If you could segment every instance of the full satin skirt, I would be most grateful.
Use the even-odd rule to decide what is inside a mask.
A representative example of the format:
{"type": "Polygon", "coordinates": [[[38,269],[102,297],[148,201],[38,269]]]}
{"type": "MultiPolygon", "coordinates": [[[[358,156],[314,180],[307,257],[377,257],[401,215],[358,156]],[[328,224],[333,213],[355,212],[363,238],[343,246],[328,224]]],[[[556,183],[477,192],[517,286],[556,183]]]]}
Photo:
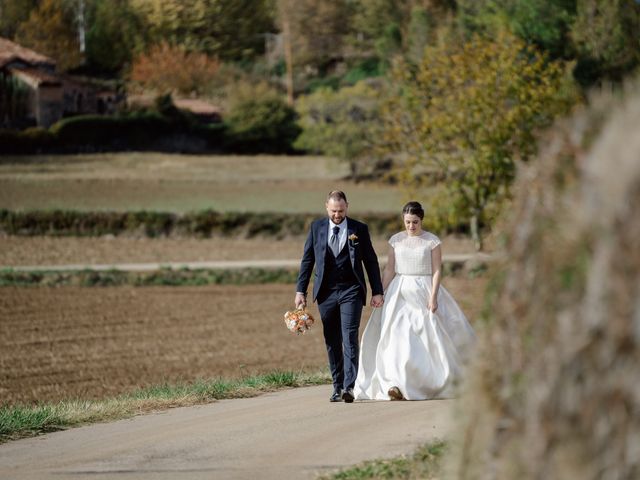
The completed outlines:
{"type": "Polygon", "coordinates": [[[419,400],[452,397],[475,340],[474,331],[454,299],[444,287],[440,286],[438,296],[438,310],[433,314],[427,307],[432,288],[432,276],[396,275],[388,287],[383,307],[374,309],[362,337],[358,373],[354,391],[357,400],[389,400],[388,391],[390,387],[397,386],[407,400],[419,400]]]}

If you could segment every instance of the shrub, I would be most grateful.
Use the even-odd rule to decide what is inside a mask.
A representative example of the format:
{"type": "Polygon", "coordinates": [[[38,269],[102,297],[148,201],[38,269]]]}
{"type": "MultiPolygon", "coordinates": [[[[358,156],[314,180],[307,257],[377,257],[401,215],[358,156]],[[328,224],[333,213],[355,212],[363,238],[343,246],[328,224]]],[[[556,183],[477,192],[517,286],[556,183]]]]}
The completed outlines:
{"type": "Polygon", "coordinates": [[[126,115],[112,116],[84,115],[61,120],[50,128],[51,133],[57,138],[58,145],[62,148],[72,148],[84,145],[96,150],[106,147],[117,148],[129,148],[144,147],[152,144],[157,138],[181,129],[182,125],[180,122],[173,122],[156,112],[134,112],[126,115]]]}
{"type": "Polygon", "coordinates": [[[382,63],[379,59],[374,57],[375,58],[369,58],[361,61],[352,67],[342,78],[341,83],[345,85],[353,85],[361,81],[373,77],[377,77],[383,75],[383,68],[382,63]]]}
{"type": "Polygon", "coordinates": [[[265,84],[251,85],[242,83],[233,89],[230,93],[229,105],[230,111],[225,120],[229,128],[233,151],[245,153],[284,153],[293,151],[292,143],[301,131],[295,121],[295,111],[287,105],[282,95],[265,84]]]}
{"type": "Polygon", "coordinates": [[[325,88],[320,89],[310,95],[300,97],[296,106],[302,131],[294,145],[298,148],[337,157],[349,162],[352,176],[357,177],[361,172],[361,162],[374,156],[374,149],[381,126],[379,119],[380,112],[379,89],[374,83],[360,82],[355,85],[335,91],[325,88]]]}
{"type": "Polygon", "coordinates": [[[165,42],[150,47],[148,52],[140,55],[134,60],[130,79],[141,85],[146,89],[164,93],[171,92],[181,93],[187,95],[192,93],[201,94],[206,92],[218,72],[220,65],[219,61],[203,53],[195,52],[188,52],[183,46],[172,46],[165,42]]]}
{"type": "Polygon", "coordinates": [[[30,154],[37,153],[49,150],[55,145],[56,140],[55,135],[48,130],[40,127],[32,127],[22,131],[8,130],[0,130],[0,153],[9,154],[30,154]]]}

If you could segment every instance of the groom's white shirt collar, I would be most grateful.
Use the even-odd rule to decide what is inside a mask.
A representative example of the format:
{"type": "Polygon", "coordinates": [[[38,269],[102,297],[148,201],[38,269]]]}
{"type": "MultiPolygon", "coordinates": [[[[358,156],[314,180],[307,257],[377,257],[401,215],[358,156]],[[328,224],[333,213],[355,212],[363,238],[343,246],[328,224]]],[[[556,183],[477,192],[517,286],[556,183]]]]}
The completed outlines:
{"type": "Polygon", "coordinates": [[[333,229],[336,225],[340,228],[339,234],[339,250],[341,251],[345,244],[347,239],[348,227],[347,223],[349,219],[345,218],[338,226],[330,219],[329,218],[328,227],[327,243],[328,245],[333,234],[333,229]]]}

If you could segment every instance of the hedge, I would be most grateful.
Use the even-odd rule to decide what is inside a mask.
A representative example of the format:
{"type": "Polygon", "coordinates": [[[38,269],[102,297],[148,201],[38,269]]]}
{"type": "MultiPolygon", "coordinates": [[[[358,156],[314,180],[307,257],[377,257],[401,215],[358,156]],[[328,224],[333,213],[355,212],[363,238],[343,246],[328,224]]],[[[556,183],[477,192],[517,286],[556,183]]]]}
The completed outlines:
{"type": "Polygon", "coordinates": [[[291,153],[296,151],[291,145],[294,138],[293,134],[282,136],[280,129],[273,132],[255,131],[232,132],[226,123],[204,125],[178,118],[170,118],[154,112],[135,112],[127,115],[111,116],[86,115],[64,119],[47,129],[37,127],[21,131],[0,129],[0,154],[30,155],[44,153],[61,154],[82,152],[87,153],[112,151],[147,150],[186,153],[238,153],[247,154],[270,153],[291,153]]]}
{"type": "MultiPolygon", "coordinates": [[[[250,238],[260,236],[281,238],[287,236],[296,236],[305,235],[310,224],[319,215],[309,214],[222,212],[207,210],[182,214],[145,211],[119,212],[58,210],[13,211],[0,208],[0,232],[8,235],[27,236],[45,235],[60,236],[143,235],[149,237],[173,236],[184,237],[241,236],[250,238]]],[[[367,223],[373,236],[390,235],[403,228],[398,214],[373,214],[358,215],[358,219],[367,223]]]]}
{"type": "Polygon", "coordinates": [[[64,153],[134,150],[150,150],[180,152],[225,152],[234,140],[227,133],[228,127],[223,124],[200,125],[185,117],[171,118],[152,111],[113,116],[85,115],[64,119],[47,129],[35,128],[22,131],[0,130],[0,153],[11,154],[64,153]]]}
{"type": "Polygon", "coordinates": [[[277,283],[294,283],[297,277],[297,269],[287,269],[283,268],[271,269],[253,268],[222,270],[204,269],[170,269],[164,268],[151,272],[130,272],[114,270],[106,271],[81,270],[77,271],[54,271],[22,272],[9,269],[0,271],[0,287],[59,286],[105,287],[126,285],[135,286],[183,286],[224,285],[268,284],[277,283]]]}

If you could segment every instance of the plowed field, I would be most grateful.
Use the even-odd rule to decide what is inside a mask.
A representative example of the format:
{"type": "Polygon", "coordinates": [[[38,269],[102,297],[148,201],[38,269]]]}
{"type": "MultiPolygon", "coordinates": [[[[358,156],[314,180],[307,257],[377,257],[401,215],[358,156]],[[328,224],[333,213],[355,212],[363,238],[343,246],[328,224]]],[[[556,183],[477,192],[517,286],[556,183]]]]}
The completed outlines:
{"type": "MultiPolygon", "coordinates": [[[[282,369],[316,370],[326,365],[326,357],[320,324],[305,336],[291,335],[285,327],[281,317],[293,300],[294,285],[262,285],[254,286],[161,287],[57,288],[0,288],[0,403],[5,404],[20,402],[54,401],[65,398],[97,398],[129,391],[138,387],[165,382],[174,382],[221,376],[230,378],[282,369]]],[[[484,279],[446,278],[445,283],[471,319],[476,318],[481,305],[484,279]]],[[[363,328],[370,313],[370,308],[363,313],[363,328]]],[[[311,311],[320,320],[314,305],[311,311]]]]}

